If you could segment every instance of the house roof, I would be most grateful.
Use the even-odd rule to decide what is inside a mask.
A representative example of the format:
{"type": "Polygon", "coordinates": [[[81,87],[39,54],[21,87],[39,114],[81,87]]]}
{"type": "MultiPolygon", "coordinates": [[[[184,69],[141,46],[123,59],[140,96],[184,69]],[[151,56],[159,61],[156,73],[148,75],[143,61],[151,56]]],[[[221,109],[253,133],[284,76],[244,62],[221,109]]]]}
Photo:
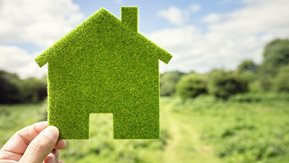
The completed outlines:
{"type": "MultiPolygon", "coordinates": [[[[153,54],[158,55],[156,57],[165,63],[168,63],[173,56],[165,50],[161,48],[141,34],[131,29],[127,26],[120,20],[113,15],[105,9],[102,8],[89,17],[74,29],[47,49],[40,54],[35,60],[40,67],[44,66],[54,55],[66,55],[61,53],[61,49],[68,46],[72,46],[72,48],[77,48],[77,39],[90,39],[90,37],[95,37],[95,33],[91,34],[94,32],[104,33],[106,35],[99,35],[98,40],[101,40],[102,44],[110,44],[109,39],[120,39],[118,38],[114,38],[113,33],[114,35],[114,30],[118,29],[119,30],[123,30],[123,37],[128,35],[134,40],[127,40],[133,43],[133,41],[137,41],[141,42],[144,47],[144,50],[148,51],[153,54]],[[78,37],[81,35],[86,37],[78,37]]],[[[141,48],[140,46],[135,48],[141,48]]],[[[95,39],[97,38],[92,38],[95,39]]]]}

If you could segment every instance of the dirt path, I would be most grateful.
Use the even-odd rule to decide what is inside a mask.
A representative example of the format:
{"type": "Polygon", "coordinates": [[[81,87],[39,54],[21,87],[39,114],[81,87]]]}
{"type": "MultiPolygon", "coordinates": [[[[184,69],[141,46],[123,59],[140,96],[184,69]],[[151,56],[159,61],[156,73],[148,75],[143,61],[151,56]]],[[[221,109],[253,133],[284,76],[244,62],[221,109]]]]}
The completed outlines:
{"type": "Polygon", "coordinates": [[[163,104],[167,106],[162,106],[161,117],[161,122],[163,126],[167,129],[171,137],[165,150],[163,156],[163,162],[168,163],[180,163],[178,162],[187,163],[195,162],[210,163],[215,163],[220,161],[214,155],[213,148],[207,145],[200,140],[200,133],[194,129],[194,125],[190,119],[194,117],[185,114],[172,111],[172,106],[163,104]]]}
{"type": "Polygon", "coordinates": [[[176,121],[170,114],[169,108],[164,108],[167,109],[163,111],[161,117],[164,121],[165,124],[166,122],[166,127],[168,130],[170,137],[169,141],[167,146],[166,147],[164,155],[163,153],[164,158],[163,158],[165,163],[175,162],[175,163],[179,162],[180,158],[179,158],[177,149],[179,144],[180,144],[181,137],[180,133],[181,134],[180,130],[179,125],[175,124],[175,120],[176,121]]]}

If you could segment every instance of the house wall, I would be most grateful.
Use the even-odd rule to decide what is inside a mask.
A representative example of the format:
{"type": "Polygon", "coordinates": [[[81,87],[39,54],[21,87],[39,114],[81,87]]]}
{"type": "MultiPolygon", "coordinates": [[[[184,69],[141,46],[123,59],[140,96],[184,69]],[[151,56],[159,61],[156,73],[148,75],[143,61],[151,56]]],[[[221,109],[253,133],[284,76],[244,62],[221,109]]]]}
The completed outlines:
{"type": "Polygon", "coordinates": [[[117,22],[112,22],[104,28],[101,27],[101,23],[96,20],[95,24],[100,26],[90,26],[89,24],[79,30],[76,36],[74,35],[67,37],[66,44],[76,46],[64,46],[58,51],[59,55],[55,55],[53,59],[49,61],[48,66],[49,71],[48,75],[49,85],[49,119],[50,123],[59,127],[63,137],[76,138],[88,138],[88,117],[89,113],[113,113],[114,121],[114,138],[158,138],[159,132],[159,62],[157,56],[148,48],[151,46],[133,32],[130,33],[129,30],[122,26],[117,27],[117,22]],[[71,137],[71,131],[75,133],[71,137]]]}

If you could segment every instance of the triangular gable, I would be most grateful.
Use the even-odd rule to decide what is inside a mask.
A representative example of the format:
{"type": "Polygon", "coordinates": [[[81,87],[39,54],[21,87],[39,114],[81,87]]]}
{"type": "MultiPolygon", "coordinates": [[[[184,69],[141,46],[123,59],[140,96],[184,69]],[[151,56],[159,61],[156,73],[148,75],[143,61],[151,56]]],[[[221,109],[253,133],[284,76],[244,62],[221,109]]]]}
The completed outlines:
{"type": "Polygon", "coordinates": [[[143,42],[147,49],[153,53],[158,55],[158,59],[159,59],[165,63],[168,63],[172,57],[172,55],[139,33],[137,33],[133,31],[128,27],[124,25],[121,21],[109,12],[106,10],[102,8],[89,17],[74,29],[59,40],[43,52],[35,59],[37,63],[40,67],[44,66],[49,60],[49,58],[51,58],[55,55],[64,55],[60,53],[63,46],[68,46],[65,44],[72,44],[69,42],[71,38],[76,37],[84,31],[87,26],[91,26],[91,22],[92,23],[98,22],[97,27],[99,28],[106,29],[106,26],[105,26],[107,22],[112,23],[113,23],[113,26],[116,26],[123,29],[127,34],[132,34],[136,36],[139,40],[143,42]]]}

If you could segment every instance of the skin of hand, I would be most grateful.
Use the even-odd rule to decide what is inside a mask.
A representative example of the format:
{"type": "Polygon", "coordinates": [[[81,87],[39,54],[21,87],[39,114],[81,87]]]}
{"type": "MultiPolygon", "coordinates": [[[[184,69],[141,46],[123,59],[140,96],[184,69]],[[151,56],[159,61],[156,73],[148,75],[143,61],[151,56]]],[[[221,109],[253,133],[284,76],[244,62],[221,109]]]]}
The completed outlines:
{"type": "Polygon", "coordinates": [[[48,163],[62,163],[58,159],[59,154],[58,150],[65,148],[66,144],[65,144],[64,140],[59,140],[59,131],[56,127],[52,126],[48,126],[48,122],[39,122],[24,128],[15,133],[0,150],[0,163],[43,163],[41,162],[48,163]]]}

